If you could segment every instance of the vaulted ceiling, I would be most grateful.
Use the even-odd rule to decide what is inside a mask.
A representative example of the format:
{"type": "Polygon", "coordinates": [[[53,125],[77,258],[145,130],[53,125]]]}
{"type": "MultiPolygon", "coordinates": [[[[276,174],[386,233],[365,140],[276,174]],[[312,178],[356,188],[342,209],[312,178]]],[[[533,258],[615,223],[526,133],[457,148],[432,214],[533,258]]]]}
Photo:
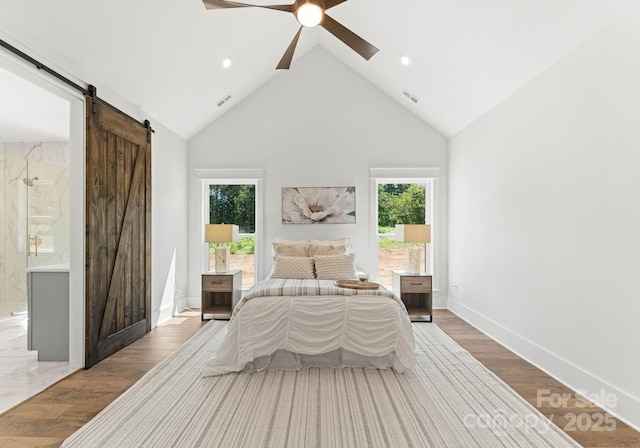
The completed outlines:
{"type": "MultiPolygon", "coordinates": [[[[454,135],[586,40],[638,6],[635,0],[349,0],[329,10],[329,15],[380,49],[368,62],[322,28],[304,28],[289,73],[274,68],[300,26],[292,14],[260,8],[238,8],[219,10],[206,10],[201,0],[32,0],[26,1],[0,0],[0,38],[84,82],[107,88],[187,140],[275,76],[291,76],[296,69],[296,59],[318,44],[446,136],[454,135]],[[224,57],[232,58],[231,67],[224,69],[221,64],[224,57]],[[407,67],[399,62],[402,55],[409,56],[411,62],[407,67]],[[232,98],[221,108],[217,104],[229,94],[232,98]],[[417,104],[406,97],[405,91],[417,99],[417,104]]],[[[258,0],[252,4],[273,4],[273,1],[258,0]]]]}

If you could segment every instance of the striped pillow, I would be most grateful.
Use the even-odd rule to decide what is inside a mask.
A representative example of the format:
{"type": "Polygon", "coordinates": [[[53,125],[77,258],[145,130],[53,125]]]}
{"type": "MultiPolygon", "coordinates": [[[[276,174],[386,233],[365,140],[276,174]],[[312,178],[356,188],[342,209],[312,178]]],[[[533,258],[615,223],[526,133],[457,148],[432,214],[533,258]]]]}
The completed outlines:
{"type": "Polygon", "coordinates": [[[355,258],[355,254],[344,254],[338,255],[315,256],[313,259],[315,262],[316,278],[326,280],[356,279],[355,258]]]}
{"type": "Polygon", "coordinates": [[[313,258],[307,257],[283,256],[276,256],[274,259],[274,265],[271,277],[276,278],[305,279],[314,279],[314,262],[313,258]]]}

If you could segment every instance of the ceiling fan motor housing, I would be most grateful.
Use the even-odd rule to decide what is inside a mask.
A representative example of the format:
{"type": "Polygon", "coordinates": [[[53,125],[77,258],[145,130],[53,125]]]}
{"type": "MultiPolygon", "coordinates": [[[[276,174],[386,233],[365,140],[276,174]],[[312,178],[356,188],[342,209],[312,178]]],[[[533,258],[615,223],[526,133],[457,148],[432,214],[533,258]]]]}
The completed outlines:
{"type": "Polygon", "coordinates": [[[324,6],[322,0],[296,0],[294,7],[294,15],[300,24],[307,27],[313,27],[321,24],[324,17],[324,6]]]}

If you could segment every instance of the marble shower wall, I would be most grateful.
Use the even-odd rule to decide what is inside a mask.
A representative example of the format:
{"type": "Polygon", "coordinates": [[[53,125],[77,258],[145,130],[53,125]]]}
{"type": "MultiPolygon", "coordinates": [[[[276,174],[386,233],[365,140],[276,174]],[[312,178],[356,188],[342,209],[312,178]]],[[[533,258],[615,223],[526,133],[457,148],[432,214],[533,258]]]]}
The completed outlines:
{"type": "Polygon", "coordinates": [[[27,304],[25,267],[69,263],[69,142],[29,142],[7,143],[0,143],[2,166],[0,174],[0,241],[2,252],[0,259],[0,317],[8,315],[12,312],[25,311],[27,304]],[[38,256],[35,255],[36,243],[37,234],[38,256]]]}

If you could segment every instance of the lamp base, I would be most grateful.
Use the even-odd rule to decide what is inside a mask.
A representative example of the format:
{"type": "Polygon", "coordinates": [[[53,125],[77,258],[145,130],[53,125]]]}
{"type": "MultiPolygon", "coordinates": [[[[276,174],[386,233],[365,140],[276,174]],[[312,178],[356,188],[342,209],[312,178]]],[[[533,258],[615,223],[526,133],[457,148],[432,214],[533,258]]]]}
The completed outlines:
{"type": "Polygon", "coordinates": [[[226,272],[229,270],[230,248],[225,245],[216,247],[215,252],[215,272],[226,272]]]}
{"type": "Polygon", "coordinates": [[[415,245],[411,245],[406,248],[405,262],[406,264],[406,272],[412,274],[417,274],[421,272],[421,255],[420,246],[415,245]]]}

